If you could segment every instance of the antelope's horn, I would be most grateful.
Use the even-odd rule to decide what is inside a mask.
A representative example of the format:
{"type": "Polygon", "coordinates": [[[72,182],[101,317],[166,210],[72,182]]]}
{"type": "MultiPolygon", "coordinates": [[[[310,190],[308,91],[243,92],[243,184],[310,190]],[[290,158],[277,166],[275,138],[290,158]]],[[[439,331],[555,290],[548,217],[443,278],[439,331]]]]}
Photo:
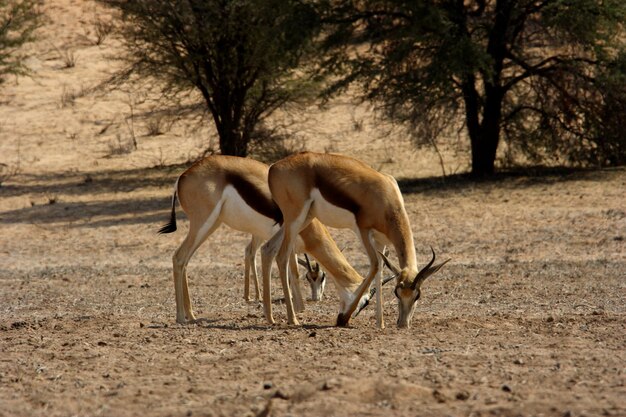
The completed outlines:
{"type": "Polygon", "coordinates": [[[310,272],[313,272],[313,270],[309,259],[306,253],[304,253],[304,256],[306,260],[307,268],[310,272]]]}
{"type": "Polygon", "coordinates": [[[433,254],[431,261],[423,268],[419,271],[415,278],[411,287],[414,290],[417,286],[417,284],[421,283],[429,274],[430,267],[432,266],[436,258],[434,250],[431,245],[432,256],[433,254]]]}

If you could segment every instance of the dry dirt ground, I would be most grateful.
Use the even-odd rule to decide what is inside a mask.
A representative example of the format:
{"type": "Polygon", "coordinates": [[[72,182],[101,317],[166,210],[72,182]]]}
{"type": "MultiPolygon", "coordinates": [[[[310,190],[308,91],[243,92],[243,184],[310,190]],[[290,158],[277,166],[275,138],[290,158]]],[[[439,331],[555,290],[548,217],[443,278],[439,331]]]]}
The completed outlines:
{"type": "MultiPolygon", "coordinates": [[[[68,103],[67,86],[94,85],[115,65],[106,58],[119,47],[112,38],[97,46],[93,42],[93,18],[107,15],[90,1],[54,0],[45,3],[52,18],[42,30],[44,38],[31,47],[35,55],[30,62],[36,77],[3,85],[0,112],[0,162],[12,170],[0,187],[0,416],[603,416],[626,416],[626,247],[626,170],[578,171],[545,171],[532,175],[511,175],[476,184],[460,178],[438,179],[439,167],[434,154],[411,152],[408,141],[401,138],[391,144],[373,131],[365,110],[337,104],[319,116],[303,134],[307,149],[338,151],[365,159],[374,166],[399,177],[413,227],[420,263],[428,260],[429,246],[452,261],[436,276],[425,283],[411,330],[395,329],[397,309],[390,287],[384,294],[387,329],[377,330],[372,305],[344,329],[333,327],[339,301],[331,284],[322,303],[308,302],[299,327],[287,326],[277,278],[273,279],[276,326],[266,326],[259,303],[243,301],[243,253],[248,237],[221,227],[190,261],[190,287],[199,324],[176,325],[171,256],[187,230],[184,216],[176,235],[156,236],[155,231],[167,219],[171,187],[184,162],[205,146],[206,132],[189,133],[181,122],[159,136],[148,136],[151,105],[141,102],[130,116],[130,94],[113,93],[102,96],[78,94],[68,103]],[[75,67],[65,68],[61,51],[72,51],[78,56],[75,67]],[[135,128],[139,149],[124,148],[135,128]]],[[[369,265],[350,232],[337,231],[332,233],[357,269],[364,274],[369,265]]],[[[449,171],[466,163],[443,153],[449,171]]]]}

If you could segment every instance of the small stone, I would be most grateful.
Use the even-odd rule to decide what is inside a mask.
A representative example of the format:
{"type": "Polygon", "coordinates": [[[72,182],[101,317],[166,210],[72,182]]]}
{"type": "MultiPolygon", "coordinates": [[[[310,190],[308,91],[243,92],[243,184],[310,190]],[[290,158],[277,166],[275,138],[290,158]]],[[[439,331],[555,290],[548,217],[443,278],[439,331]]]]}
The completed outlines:
{"type": "Polygon", "coordinates": [[[322,390],[330,390],[338,388],[341,385],[339,381],[335,378],[330,378],[324,382],[322,386],[322,390]]]}
{"type": "Polygon", "coordinates": [[[508,393],[512,392],[512,391],[511,387],[506,384],[504,384],[503,386],[502,384],[501,390],[505,392],[510,392],[508,393]]]}
{"type": "Polygon", "coordinates": [[[263,387],[266,390],[271,389],[273,386],[272,382],[264,382],[263,387]]]}
{"type": "Polygon", "coordinates": [[[547,322],[549,323],[554,322],[554,318],[552,316],[548,316],[546,319],[546,323],[547,322]]]}
{"type": "Polygon", "coordinates": [[[469,392],[465,391],[461,391],[456,394],[456,399],[459,400],[463,401],[468,400],[470,396],[469,392]]]}
{"type": "Polygon", "coordinates": [[[308,337],[316,337],[317,334],[316,331],[311,331],[313,332],[309,333],[308,337]]]}
{"type": "Polygon", "coordinates": [[[24,321],[18,321],[11,324],[11,329],[19,329],[27,326],[27,323],[24,321]]]}
{"type": "Polygon", "coordinates": [[[277,398],[285,400],[288,400],[290,397],[291,396],[287,394],[282,391],[283,390],[278,389],[274,394],[272,397],[273,398],[277,398]]]}
{"type": "Polygon", "coordinates": [[[436,400],[438,403],[442,403],[446,402],[446,399],[444,394],[439,391],[435,389],[432,394],[433,394],[433,396],[436,400]]]}
{"type": "Polygon", "coordinates": [[[524,363],[525,362],[521,359],[515,359],[513,362],[514,364],[519,365],[523,365],[524,363]]]}

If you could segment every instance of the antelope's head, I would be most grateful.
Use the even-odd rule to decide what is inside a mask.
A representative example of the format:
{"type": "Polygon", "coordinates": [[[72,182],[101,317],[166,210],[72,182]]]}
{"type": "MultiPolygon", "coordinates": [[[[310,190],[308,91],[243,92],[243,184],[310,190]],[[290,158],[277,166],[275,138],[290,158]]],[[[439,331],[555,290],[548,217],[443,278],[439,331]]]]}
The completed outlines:
{"type": "Polygon", "coordinates": [[[298,263],[303,266],[307,269],[305,276],[311,288],[311,297],[312,301],[321,301],[322,299],[326,283],[326,276],[325,272],[321,270],[320,265],[315,261],[311,262],[306,254],[304,254],[305,260],[298,258],[298,263]]]}
{"type": "Polygon", "coordinates": [[[438,271],[441,267],[447,263],[450,259],[433,266],[435,259],[435,253],[431,246],[432,256],[431,261],[423,268],[419,271],[415,277],[410,277],[406,270],[402,270],[396,265],[391,262],[385,255],[381,253],[383,259],[388,268],[394,272],[396,277],[396,286],[394,290],[398,303],[399,314],[397,324],[398,328],[409,328],[411,320],[415,310],[415,305],[421,294],[421,285],[427,278],[438,271]]]}

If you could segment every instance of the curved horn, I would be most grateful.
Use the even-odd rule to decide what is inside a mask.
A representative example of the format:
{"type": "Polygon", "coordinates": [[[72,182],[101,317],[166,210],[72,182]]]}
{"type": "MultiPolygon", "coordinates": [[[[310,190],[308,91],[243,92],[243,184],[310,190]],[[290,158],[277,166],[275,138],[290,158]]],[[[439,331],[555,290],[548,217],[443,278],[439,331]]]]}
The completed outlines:
{"type": "Polygon", "coordinates": [[[411,286],[413,290],[417,287],[417,284],[422,282],[433,272],[430,272],[430,268],[433,264],[435,260],[435,254],[434,250],[431,245],[432,256],[433,254],[431,261],[423,268],[419,271],[414,280],[411,286]]]}
{"type": "Polygon", "coordinates": [[[309,259],[306,253],[304,253],[304,256],[306,260],[307,268],[311,273],[313,270],[309,259]]]}

